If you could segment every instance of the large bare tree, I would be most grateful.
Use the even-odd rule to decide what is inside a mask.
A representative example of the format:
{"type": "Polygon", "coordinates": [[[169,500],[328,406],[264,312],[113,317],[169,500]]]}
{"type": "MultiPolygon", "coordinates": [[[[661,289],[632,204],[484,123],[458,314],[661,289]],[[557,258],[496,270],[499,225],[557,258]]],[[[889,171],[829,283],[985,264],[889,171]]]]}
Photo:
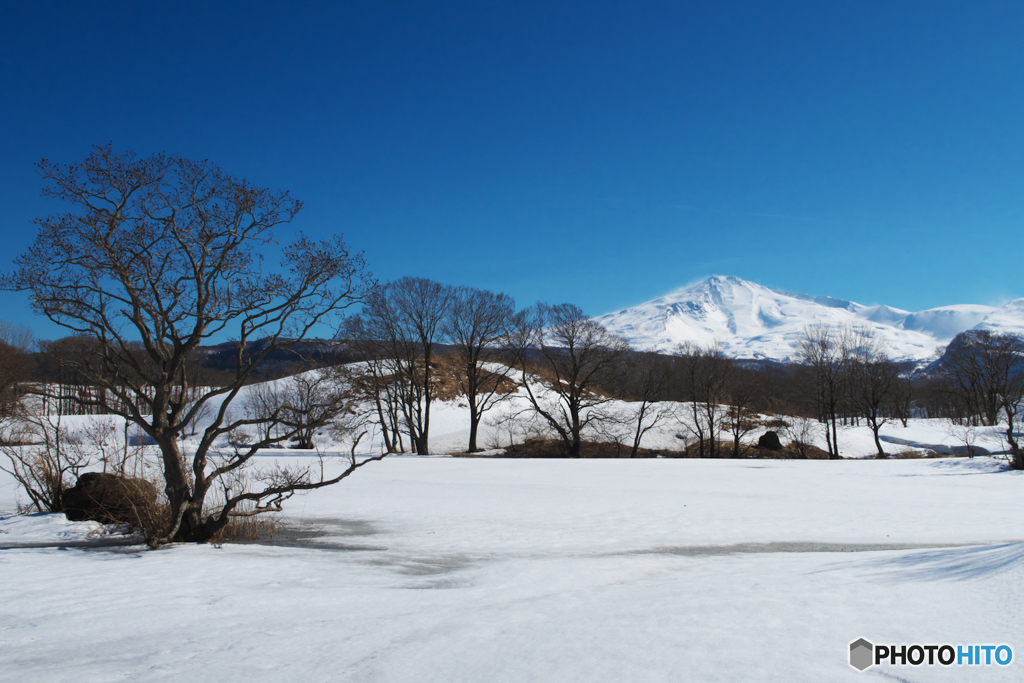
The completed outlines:
{"type": "Polygon", "coordinates": [[[354,374],[356,388],[364,400],[373,404],[375,413],[372,420],[380,430],[384,448],[386,453],[401,453],[405,451],[403,434],[406,429],[404,425],[404,383],[400,375],[397,361],[390,354],[389,344],[375,336],[380,332],[373,323],[361,315],[347,318],[338,333],[339,337],[360,362],[363,371],[354,374]]]}
{"type": "Polygon", "coordinates": [[[262,251],[274,244],[272,229],[293,219],[302,205],[284,192],[272,192],[226,174],[213,163],[160,154],[144,157],[99,146],[79,164],[61,165],[42,160],[38,168],[47,182],[43,195],[70,205],[69,213],[37,219],[38,231],[33,245],[15,260],[16,270],[2,279],[3,289],[29,292],[34,310],[74,333],[95,340],[77,367],[102,392],[81,399],[130,420],[159,446],[170,513],[167,526],[153,532],[151,543],[209,540],[232,516],[274,509],[295,492],[334,484],[368,461],[353,461],[342,473],[329,479],[306,470],[285,469],[254,476],[240,476],[258,450],[296,436],[297,428],[278,429],[227,456],[214,448],[220,438],[261,418],[233,417],[232,405],[255,368],[268,354],[307,338],[336,312],[364,299],[371,284],[362,255],[352,253],[339,236],[320,243],[301,236],[282,248],[279,269],[264,265],[262,251]],[[190,361],[202,342],[225,335],[237,342],[233,371],[220,387],[205,387],[197,398],[188,373],[190,361]],[[179,439],[198,413],[210,407],[211,415],[194,451],[183,454],[179,439]],[[218,503],[209,504],[216,486],[218,503]]]}
{"type": "Polygon", "coordinates": [[[852,348],[853,330],[849,328],[837,328],[823,324],[814,324],[806,327],[799,343],[798,359],[809,370],[811,391],[818,418],[825,427],[827,447],[830,459],[838,459],[840,455],[838,440],[838,422],[841,404],[846,390],[848,363],[852,348]]]}
{"type": "Polygon", "coordinates": [[[732,458],[741,457],[741,443],[743,437],[763,425],[756,408],[763,405],[763,396],[767,393],[761,372],[742,367],[734,362],[734,366],[727,380],[726,393],[727,405],[725,409],[726,417],[724,424],[725,429],[732,434],[733,440],[732,458]]]}
{"type": "Polygon", "coordinates": [[[360,314],[346,323],[338,334],[346,341],[353,344],[370,359],[385,366],[383,373],[395,382],[390,386],[399,393],[404,423],[417,454],[429,454],[430,409],[435,396],[434,364],[438,345],[444,340],[444,323],[448,316],[452,299],[452,287],[422,278],[406,277],[380,287],[369,296],[360,314]]]}
{"type": "Polygon", "coordinates": [[[627,343],[584,314],[580,308],[572,304],[550,305],[541,303],[517,315],[517,328],[513,336],[522,373],[522,381],[532,408],[561,439],[567,457],[580,457],[583,431],[604,416],[597,408],[613,399],[606,389],[618,383],[622,367],[621,359],[628,351],[627,343]],[[537,377],[542,378],[545,391],[533,385],[537,377]]]}
{"type": "Polygon", "coordinates": [[[628,416],[628,423],[631,427],[631,444],[629,457],[636,458],[645,435],[668,419],[672,411],[671,405],[665,402],[665,395],[670,379],[670,360],[654,352],[629,351],[625,356],[624,373],[621,392],[630,402],[631,412],[628,416]]]}
{"type": "Polygon", "coordinates": [[[900,385],[900,366],[888,357],[884,343],[867,329],[854,330],[847,366],[847,381],[850,406],[856,415],[863,417],[872,431],[878,457],[886,457],[879,435],[881,427],[896,419],[900,385]]]}
{"type": "Polygon", "coordinates": [[[721,433],[725,428],[726,416],[724,409],[728,389],[734,366],[733,361],[725,356],[717,342],[704,346],[691,342],[686,342],[676,347],[677,363],[683,399],[689,404],[683,407],[680,419],[683,425],[697,438],[700,457],[716,457],[721,433]]]}
{"type": "Polygon", "coordinates": [[[515,301],[510,296],[467,287],[458,287],[451,291],[451,302],[444,326],[445,337],[452,344],[456,358],[456,376],[460,391],[466,398],[470,412],[470,428],[468,452],[479,451],[477,443],[478,428],[484,412],[505,396],[506,381],[513,367],[508,346],[508,340],[515,313],[515,301]]]}

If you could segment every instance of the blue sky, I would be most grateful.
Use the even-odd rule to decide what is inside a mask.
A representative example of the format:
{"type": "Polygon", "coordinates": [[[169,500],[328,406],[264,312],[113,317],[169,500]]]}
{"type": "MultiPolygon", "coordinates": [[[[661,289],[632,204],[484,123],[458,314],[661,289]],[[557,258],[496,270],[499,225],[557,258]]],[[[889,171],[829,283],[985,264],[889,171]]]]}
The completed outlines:
{"type": "MultiPolygon", "coordinates": [[[[30,244],[33,218],[61,209],[40,198],[37,160],[78,161],[96,144],[212,159],[228,171],[265,186],[289,190],[306,204],[293,227],[313,236],[341,231],[382,280],[411,275],[509,292],[521,303],[571,301],[596,315],[647,300],[709,274],[733,274],[771,287],[916,310],[955,303],[997,303],[1024,295],[1020,275],[1024,190],[1024,3],[1014,2],[887,2],[294,3],[0,3],[0,222],[7,262],[30,244]]],[[[0,318],[30,323],[44,337],[60,333],[27,313],[24,295],[0,294],[0,318]]]]}

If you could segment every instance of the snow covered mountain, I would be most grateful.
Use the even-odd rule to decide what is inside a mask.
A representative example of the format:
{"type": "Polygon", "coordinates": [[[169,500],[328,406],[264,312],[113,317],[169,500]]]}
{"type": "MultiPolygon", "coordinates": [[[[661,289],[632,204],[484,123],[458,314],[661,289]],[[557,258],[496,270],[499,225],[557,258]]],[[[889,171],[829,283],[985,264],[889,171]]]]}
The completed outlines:
{"type": "Polygon", "coordinates": [[[887,342],[890,355],[895,358],[923,360],[933,356],[937,347],[944,346],[958,333],[973,328],[1019,333],[1024,332],[1024,299],[1015,300],[1000,308],[973,304],[947,306],[916,312],[905,311],[882,305],[866,306],[848,301],[773,290],[732,276],[714,276],[643,304],[595,318],[611,331],[628,339],[636,348],[669,351],[685,340],[707,345],[717,339],[727,355],[745,358],[793,359],[805,327],[816,323],[867,328],[887,342]]]}
{"type": "Polygon", "coordinates": [[[1024,335],[1024,298],[1011,301],[990,314],[976,327],[998,333],[1012,333],[1024,335]]]}

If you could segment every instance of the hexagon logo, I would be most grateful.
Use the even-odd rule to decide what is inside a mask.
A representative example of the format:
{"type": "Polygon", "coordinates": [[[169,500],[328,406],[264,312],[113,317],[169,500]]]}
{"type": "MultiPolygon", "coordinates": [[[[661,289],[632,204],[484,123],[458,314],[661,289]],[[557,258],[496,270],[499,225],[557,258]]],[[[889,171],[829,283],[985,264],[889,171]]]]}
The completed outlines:
{"type": "Polygon", "coordinates": [[[874,651],[874,645],[862,637],[850,644],[849,664],[860,671],[863,671],[873,665],[874,651]]]}

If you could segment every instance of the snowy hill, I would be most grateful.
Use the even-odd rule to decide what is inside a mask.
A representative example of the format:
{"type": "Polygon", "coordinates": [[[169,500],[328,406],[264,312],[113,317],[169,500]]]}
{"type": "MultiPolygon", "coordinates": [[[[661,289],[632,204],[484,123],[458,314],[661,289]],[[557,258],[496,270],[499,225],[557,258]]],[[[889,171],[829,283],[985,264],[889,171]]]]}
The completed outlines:
{"type": "Polygon", "coordinates": [[[816,323],[867,328],[888,343],[890,356],[900,359],[924,360],[934,355],[936,348],[947,344],[958,333],[975,327],[1000,332],[1024,333],[1024,298],[1013,301],[1000,308],[972,304],[947,306],[916,312],[910,312],[882,305],[866,306],[849,301],[774,290],[731,276],[714,276],[637,306],[601,316],[596,319],[613,332],[623,336],[637,348],[670,350],[686,340],[705,345],[717,340],[729,356],[786,360],[794,357],[805,327],[816,323]]]}
{"type": "Polygon", "coordinates": [[[987,316],[976,328],[999,333],[1011,333],[1024,335],[1024,298],[1011,301],[987,316]]]}

